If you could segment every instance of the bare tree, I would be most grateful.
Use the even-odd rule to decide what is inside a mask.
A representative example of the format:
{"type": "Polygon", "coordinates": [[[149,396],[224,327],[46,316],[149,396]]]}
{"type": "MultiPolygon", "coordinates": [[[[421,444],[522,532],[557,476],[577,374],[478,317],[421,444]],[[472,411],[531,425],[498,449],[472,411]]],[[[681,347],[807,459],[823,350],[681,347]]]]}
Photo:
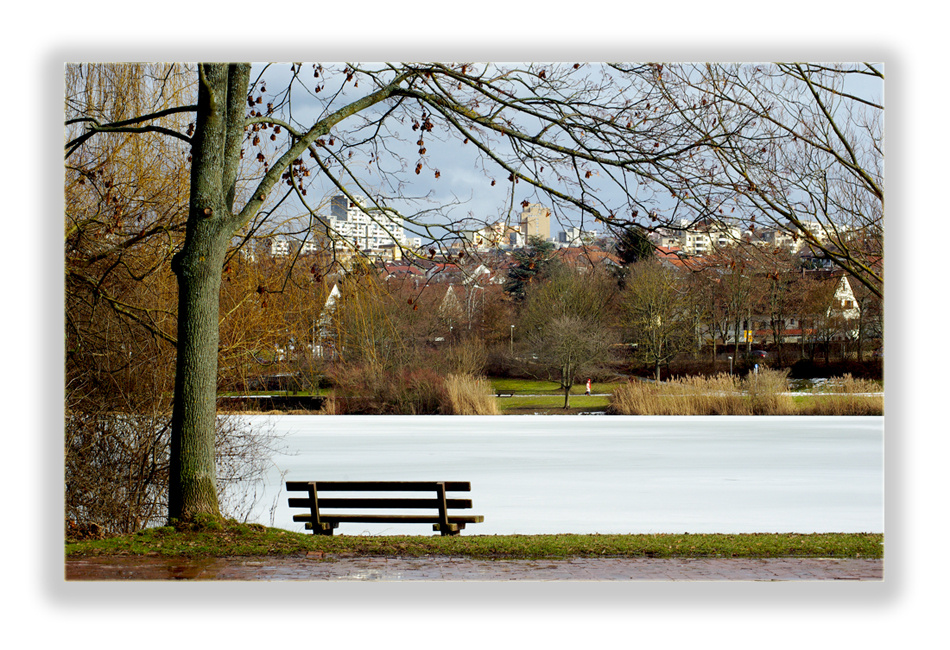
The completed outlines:
{"type": "Polygon", "coordinates": [[[883,68],[870,64],[795,64],[767,65],[722,65],[655,66],[653,76],[672,118],[691,129],[686,139],[704,145],[678,161],[677,166],[660,171],[677,200],[678,208],[693,221],[710,219],[755,230],[770,226],[778,228],[830,259],[876,295],[883,296],[883,278],[878,263],[883,253],[884,184],[883,179],[883,68]]]}
{"type": "Polygon", "coordinates": [[[525,353],[547,373],[548,377],[558,381],[565,397],[564,408],[570,408],[570,391],[580,374],[593,372],[609,359],[610,346],[614,339],[614,333],[610,325],[612,318],[611,310],[616,293],[616,282],[605,273],[593,272],[584,273],[556,264],[548,267],[546,281],[533,287],[526,295],[527,302],[517,329],[523,333],[521,342],[525,353]]]}
{"type": "Polygon", "coordinates": [[[687,290],[686,278],[682,272],[651,260],[635,263],[631,269],[621,301],[623,321],[636,346],[638,356],[653,365],[656,379],[660,380],[661,367],[678,354],[689,349],[692,343],[694,334],[693,298],[687,290]]]}
{"type": "Polygon", "coordinates": [[[537,363],[552,372],[564,394],[564,409],[570,408],[570,390],[581,376],[595,372],[607,359],[612,341],[611,332],[603,327],[603,324],[593,319],[572,315],[560,315],[550,320],[543,329],[530,331],[525,340],[531,348],[538,351],[535,355],[537,363]]]}

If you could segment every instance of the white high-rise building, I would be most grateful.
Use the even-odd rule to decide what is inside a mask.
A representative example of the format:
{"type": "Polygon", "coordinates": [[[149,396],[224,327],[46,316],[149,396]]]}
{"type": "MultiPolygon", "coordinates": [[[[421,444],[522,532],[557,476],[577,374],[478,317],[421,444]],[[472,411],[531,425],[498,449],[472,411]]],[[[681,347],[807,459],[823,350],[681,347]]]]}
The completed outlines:
{"type": "Polygon", "coordinates": [[[566,230],[560,232],[557,240],[559,244],[570,246],[575,246],[588,245],[594,242],[600,234],[596,231],[590,230],[583,230],[575,226],[571,226],[566,230]]]}
{"type": "Polygon", "coordinates": [[[363,196],[355,196],[356,202],[350,201],[346,195],[338,195],[331,198],[330,214],[327,219],[327,236],[337,248],[342,247],[363,250],[375,250],[395,244],[405,246],[414,243],[407,240],[402,222],[379,210],[368,205],[368,201],[363,196]],[[360,205],[364,206],[370,214],[361,209],[360,205]]]}

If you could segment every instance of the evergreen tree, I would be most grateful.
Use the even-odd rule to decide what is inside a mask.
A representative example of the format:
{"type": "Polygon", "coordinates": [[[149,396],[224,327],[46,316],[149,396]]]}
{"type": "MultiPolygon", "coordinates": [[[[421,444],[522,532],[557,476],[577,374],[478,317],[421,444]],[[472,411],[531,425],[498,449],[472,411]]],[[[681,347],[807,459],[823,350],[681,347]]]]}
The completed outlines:
{"type": "Polygon", "coordinates": [[[620,259],[622,264],[626,266],[652,257],[654,253],[654,246],[647,238],[639,227],[635,226],[629,226],[620,231],[615,248],[615,252],[620,259]]]}
{"type": "Polygon", "coordinates": [[[529,238],[527,247],[513,253],[518,264],[508,270],[508,277],[504,286],[504,291],[517,301],[522,302],[525,297],[527,287],[532,283],[545,277],[550,269],[553,259],[554,244],[536,235],[529,238]]]}

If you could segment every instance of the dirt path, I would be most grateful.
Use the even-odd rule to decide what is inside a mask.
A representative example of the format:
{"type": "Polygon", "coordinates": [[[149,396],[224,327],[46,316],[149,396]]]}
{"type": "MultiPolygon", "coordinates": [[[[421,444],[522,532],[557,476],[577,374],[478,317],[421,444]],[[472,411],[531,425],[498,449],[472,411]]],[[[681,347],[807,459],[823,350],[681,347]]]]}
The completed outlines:
{"type": "Polygon", "coordinates": [[[69,581],[177,580],[298,581],[302,580],[397,581],[545,581],[560,580],[605,581],[632,580],[661,581],[691,580],[708,581],[736,580],[745,581],[883,580],[883,560],[873,559],[770,558],[764,559],[677,558],[672,559],[624,558],[578,558],[570,560],[474,560],[466,558],[434,557],[426,558],[336,557],[311,554],[305,557],[169,558],[133,557],[104,557],[72,559],[66,561],[65,576],[69,581]]]}

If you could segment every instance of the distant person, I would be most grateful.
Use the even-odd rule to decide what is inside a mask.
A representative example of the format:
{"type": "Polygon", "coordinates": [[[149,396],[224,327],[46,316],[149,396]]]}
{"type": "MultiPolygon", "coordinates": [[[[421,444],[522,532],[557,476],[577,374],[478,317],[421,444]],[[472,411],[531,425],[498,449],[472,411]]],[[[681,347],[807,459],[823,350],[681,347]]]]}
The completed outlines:
{"type": "Polygon", "coordinates": [[[585,395],[590,395],[591,393],[591,380],[589,377],[586,383],[586,390],[585,395]]]}

